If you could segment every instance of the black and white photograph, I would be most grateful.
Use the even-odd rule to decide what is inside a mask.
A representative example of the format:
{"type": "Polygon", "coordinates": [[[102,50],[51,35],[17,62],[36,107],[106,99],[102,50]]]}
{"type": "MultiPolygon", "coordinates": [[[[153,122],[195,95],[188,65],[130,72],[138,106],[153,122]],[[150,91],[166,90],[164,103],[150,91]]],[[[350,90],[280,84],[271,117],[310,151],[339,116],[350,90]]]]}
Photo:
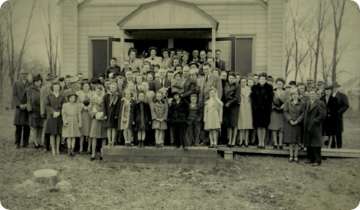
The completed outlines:
{"type": "Polygon", "coordinates": [[[360,210],[360,0],[1,0],[0,9],[0,210],[229,210],[360,210]]]}

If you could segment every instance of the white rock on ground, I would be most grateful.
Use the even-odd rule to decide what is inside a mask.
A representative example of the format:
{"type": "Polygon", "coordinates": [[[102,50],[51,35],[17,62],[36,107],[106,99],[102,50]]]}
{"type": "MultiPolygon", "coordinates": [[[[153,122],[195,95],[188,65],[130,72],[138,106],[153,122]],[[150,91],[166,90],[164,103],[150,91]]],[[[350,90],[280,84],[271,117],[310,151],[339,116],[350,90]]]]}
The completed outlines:
{"type": "Polygon", "coordinates": [[[58,173],[56,170],[48,169],[40,169],[42,170],[38,170],[33,173],[35,180],[38,183],[49,185],[51,187],[55,187],[59,180],[58,177],[58,173]]]}

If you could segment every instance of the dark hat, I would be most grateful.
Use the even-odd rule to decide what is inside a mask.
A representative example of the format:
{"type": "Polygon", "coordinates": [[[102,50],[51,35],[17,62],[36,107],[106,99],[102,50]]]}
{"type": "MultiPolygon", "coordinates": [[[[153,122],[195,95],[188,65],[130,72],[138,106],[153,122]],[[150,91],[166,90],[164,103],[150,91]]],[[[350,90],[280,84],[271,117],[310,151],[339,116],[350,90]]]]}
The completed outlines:
{"type": "Polygon", "coordinates": [[[43,81],[42,76],[39,74],[34,77],[33,78],[33,82],[39,81],[43,81]]]}
{"type": "Polygon", "coordinates": [[[328,83],[325,87],[325,90],[333,89],[333,85],[329,84],[328,83]]]}
{"type": "Polygon", "coordinates": [[[56,75],[52,74],[53,73],[48,73],[46,79],[46,81],[51,81],[56,79],[56,75]]]}
{"type": "Polygon", "coordinates": [[[66,95],[67,99],[68,99],[72,96],[76,96],[74,97],[78,98],[78,96],[75,91],[69,91],[66,95]]]}

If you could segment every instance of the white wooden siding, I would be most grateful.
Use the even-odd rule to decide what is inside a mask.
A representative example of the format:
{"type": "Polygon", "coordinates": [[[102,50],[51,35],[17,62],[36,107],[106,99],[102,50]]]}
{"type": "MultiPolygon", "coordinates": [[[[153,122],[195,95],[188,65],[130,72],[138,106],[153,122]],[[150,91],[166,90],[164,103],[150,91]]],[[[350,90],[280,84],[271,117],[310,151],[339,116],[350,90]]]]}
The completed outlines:
{"type": "MultiPolygon", "coordinates": [[[[254,71],[257,72],[266,71],[267,63],[267,14],[266,7],[264,7],[260,4],[252,4],[210,5],[204,5],[202,4],[198,6],[218,21],[219,21],[219,27],[217,37],[228,37],[232,35],[250,35],[256,37],[254,45],[256,46],[254,62],[255,61],[254,71]]],[[[134,6],[119,6],[99,5],[93,6],[89,5],[85,5],[79,9],[79,38],[78,47],[79,69],[84,75],[88,75],[89,71],[91,71],[90,50],[89,38],[98,36],[101,37],[108,36],[119,37],[120,32],[117,23],[119,21],[124,17],[138,7],[134,6]]]]}

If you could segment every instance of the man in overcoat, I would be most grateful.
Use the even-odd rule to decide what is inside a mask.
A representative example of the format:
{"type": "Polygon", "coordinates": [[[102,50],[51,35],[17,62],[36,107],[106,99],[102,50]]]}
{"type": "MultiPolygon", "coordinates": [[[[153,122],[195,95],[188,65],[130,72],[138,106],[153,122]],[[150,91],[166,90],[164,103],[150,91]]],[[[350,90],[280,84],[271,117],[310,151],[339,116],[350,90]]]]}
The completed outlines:
{"type": "Polygon", "coordinates": [[[16,126],[15,137],[15,143],[17,148],[19,148],[22,140],[22,143],[23,147],[27,147],[29,142],[30,131],[29,122],[29,114],[27,104],[27,96],[26,94],[30,85],[28,81],[27,80],[27,74],[28,73],[23,70],[20,72],[20,76],[19,80],[14,83],[13,88],[13,97],[12,104],[14,109],[15,107],[15,112],[14,125],[16,126]]]}
{"type": "MultiPolygon", "coordinates": [[[[335,119],[336,117],[336,126],[335,124],[336,130],[336,138],[337,148],[342,148],[342,133],[344,129],[343,126],[343,114],[348,110],[349,106],[349,102],[347,96],[343,93],[339,91],[340,85],[337,83],[335,83],[333,87],[333,96],[336,100],[337,107],[335,107],[336,114],[335,119]]],[[[332,145],[333,148],[336,145],[332,145]]]]}
{"type": "Polygon", "coordinates": [[[306,105],[304,116],[304,145],[307,149],[307,155],[308,161],[305,163],[313,164],[313,166],[319,166],[321,163],[321,158],[322,136],[322,127],[323,121],[326,116],[326,107],[324,103],[319,99],[315,90],[311,90],[309,93],[309,99],[306,105]]]}

